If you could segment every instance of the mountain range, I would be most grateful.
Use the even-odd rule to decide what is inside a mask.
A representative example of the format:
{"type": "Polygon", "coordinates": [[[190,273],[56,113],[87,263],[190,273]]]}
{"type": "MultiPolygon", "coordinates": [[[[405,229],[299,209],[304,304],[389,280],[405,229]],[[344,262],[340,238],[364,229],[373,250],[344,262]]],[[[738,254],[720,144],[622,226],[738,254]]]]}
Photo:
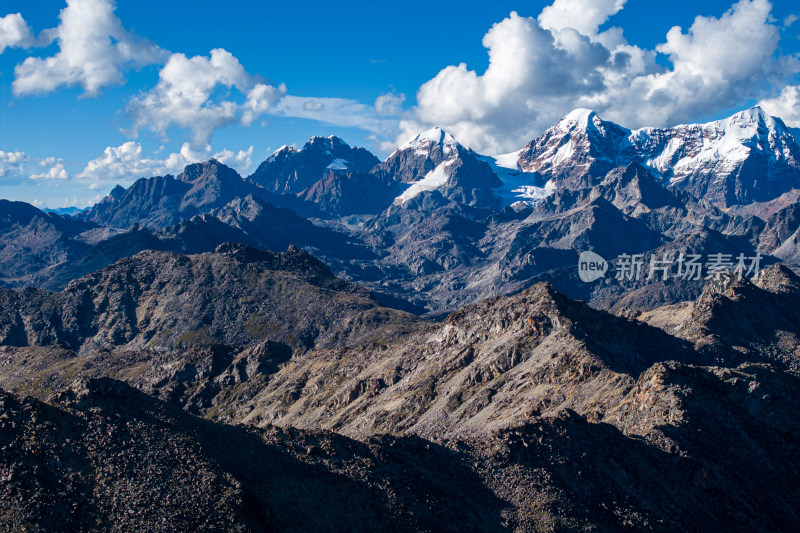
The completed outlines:
{"type": "Polygon", "coordinates": [[[554,531],[558,530],[791,531],[800,520],[800,427],[796,420],[800,397],[800,146],[785,123],[755,108],[706,124],[632,130],[601,119],[589,110],[575,110],[517,152],[491,156],[477,153],[438,127],[419,134],[382,160],[335,137],[314,137],[300,148],[282,146],[245,178],[217,160],[188,165],[178,176],[143,177],[80,213],[45,212],[22,202],[0,201],[0,480],[0,520],[10,530],[103,530],[554,531]]]}

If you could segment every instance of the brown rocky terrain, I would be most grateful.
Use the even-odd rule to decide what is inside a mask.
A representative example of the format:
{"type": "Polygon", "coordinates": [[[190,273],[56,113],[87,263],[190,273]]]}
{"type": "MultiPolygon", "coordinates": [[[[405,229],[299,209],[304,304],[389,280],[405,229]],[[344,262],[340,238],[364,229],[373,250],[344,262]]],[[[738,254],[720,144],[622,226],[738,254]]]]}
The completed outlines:
{"type": "Polygon", "coordinates": [[[514,295],[484,300],[434,322],[380,306],[369,294],[335,278],[322,264],[295,248],[279,254],[229,244],[212,253],[191,256],[148,251],[78,280],[60,293],[32,290],[3,293],[4,321],[0,365],[0,406],[0,514],[7,529],[152,530],[298,530],[531,531],[639,529],[657,531],[789,531],[798,520],[800,427],[795,415],[800,404],[800,377],[797,373],[798,277],[778,265],[764,270],[752,281],[709,283],[697,301],[625,318],[570,300],[543,282],[514,295]],[[247,327],[247,309],[272,327],[247,327]]]}

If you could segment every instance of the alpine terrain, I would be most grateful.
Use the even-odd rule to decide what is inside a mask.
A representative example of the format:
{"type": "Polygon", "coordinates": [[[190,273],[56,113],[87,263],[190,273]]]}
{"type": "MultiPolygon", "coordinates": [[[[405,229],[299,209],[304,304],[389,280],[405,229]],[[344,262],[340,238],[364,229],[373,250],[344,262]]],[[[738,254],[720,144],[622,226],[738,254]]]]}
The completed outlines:
{"type": "Polygon", "coordinates": [[[576,109],[514,153],[481,155],[438,127],[421,133],[382,159],[337,137],[313,137],[301,147],[282,146],[245,177],[216,159],[188,165],[179,175],[143,176],[81,212],[45,212],[25,202],[0,200],[0,531],[796,531],[800,518],[800,145],[782,120],[755,107],[714,122],[632,130],[576,109]]]}

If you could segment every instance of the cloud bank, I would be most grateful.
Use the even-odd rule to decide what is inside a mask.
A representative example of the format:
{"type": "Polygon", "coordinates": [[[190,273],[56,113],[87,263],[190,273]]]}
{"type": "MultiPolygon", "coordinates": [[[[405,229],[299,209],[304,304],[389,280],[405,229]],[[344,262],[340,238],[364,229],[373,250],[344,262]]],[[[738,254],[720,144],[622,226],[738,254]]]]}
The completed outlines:
{"type": "Polygon", "coordinates": [[[254,147],[236,152],[227,149],[214,153],[209,146],[201,150],[194,150],[189,143],[184,143],[180,151],[159,159],[145,156],[141,144],[134,141],[130,141],[116,147],[110,146],[105,149],[102,154],[90,161],[82,171],[76,175],[77,178],[87,180],[96,188],[103,183],[117,183],[155,175],[178,174],[189,164],[208,160],[213,158],[233,168],[242,175],[248,175],[253,166],[252,155],[254,147]]]}

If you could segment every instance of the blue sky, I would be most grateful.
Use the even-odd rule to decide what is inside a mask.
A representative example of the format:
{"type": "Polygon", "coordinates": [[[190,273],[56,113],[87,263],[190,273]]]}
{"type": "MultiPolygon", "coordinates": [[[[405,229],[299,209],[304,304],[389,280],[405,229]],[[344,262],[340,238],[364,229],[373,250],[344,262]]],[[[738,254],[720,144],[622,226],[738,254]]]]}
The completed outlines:
{"type": "Polygon", "coordinates": [[[800,10],[795,2],[758,0],[661,3],[641,0],[556,0],[552,2],[396,3],[371,4],[323,2],[297,4],[230,1],[159,2],[111,0],[29,1],[3,0],[0,18],[0,197],[28,201],[43,206],[88,205],[119,183],[126,185],[141,176],[179,172],[185,163],[216,156],[246,175],[281,144],[301,144],[312,135],[336,135],[383,156],[405,138],[434,125],[443,126],[464,143],[488,154],[516,150],[575,107],[593,107],[604,118],[632,127],[712,120],[758,103],[791,125],[800,126],[800,21],[794,21],[800,10]]]}

